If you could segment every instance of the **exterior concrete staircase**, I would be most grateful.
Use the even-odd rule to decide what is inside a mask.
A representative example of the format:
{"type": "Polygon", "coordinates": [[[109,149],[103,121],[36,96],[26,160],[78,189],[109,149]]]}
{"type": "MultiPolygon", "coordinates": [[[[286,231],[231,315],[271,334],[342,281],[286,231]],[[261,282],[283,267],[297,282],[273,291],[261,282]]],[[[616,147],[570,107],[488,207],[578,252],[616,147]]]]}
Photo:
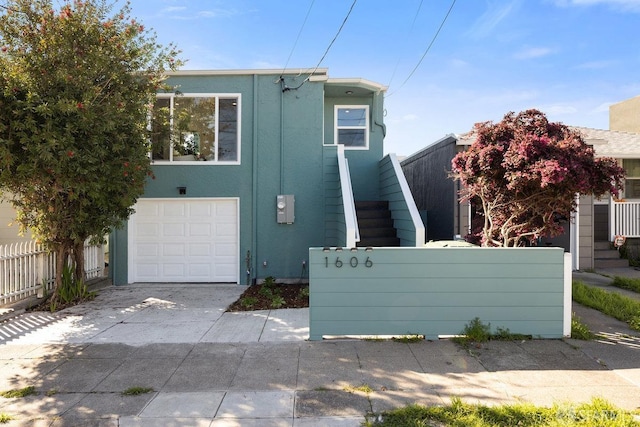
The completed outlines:
{"type": "Polygon", "coordinates": [[[603,268],[608,268],[629,267],[629,263],[627,259],[620,258],[618,250],[611,248],[610,242],[606,241],[598,241],[594,243],[594,269],[603,268]]]}
{"type": "Polygon", "coordinates": [[[400,240],[395,229],[387,201],[355,201],[356,213],[360,235],[360,240],[356,246],[364,247],[369,246],[373,247],[392,246],[400,246],[400,240]]]}

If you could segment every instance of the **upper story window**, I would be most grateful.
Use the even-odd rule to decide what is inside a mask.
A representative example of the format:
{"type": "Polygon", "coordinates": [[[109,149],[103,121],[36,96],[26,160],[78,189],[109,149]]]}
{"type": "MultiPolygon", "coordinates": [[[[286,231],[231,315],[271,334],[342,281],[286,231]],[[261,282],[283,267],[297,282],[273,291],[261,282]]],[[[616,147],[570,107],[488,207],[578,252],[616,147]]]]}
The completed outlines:
{"type": "Polygon", "coordinates": [[[369,141],[369,106],[365,105],[361,106],[335,106],[335,143],[344,145],[346,149],[368,149],[369,141]]]}
{"type": "Polygon", "coordinates": [[[185,95],[159,95],[153,107],[151,122],[151,159],[159,163],[168,162],[207,162],[232,164],[240,162],[240,95],[183,94],[185,95]]]}
{"type": "Polygon", "coordinates": [[[623,167],[625,171],[626,175],[624,186],[624,198],[636,199],[640,198],[640,159],[623,159],[623,167]]]}

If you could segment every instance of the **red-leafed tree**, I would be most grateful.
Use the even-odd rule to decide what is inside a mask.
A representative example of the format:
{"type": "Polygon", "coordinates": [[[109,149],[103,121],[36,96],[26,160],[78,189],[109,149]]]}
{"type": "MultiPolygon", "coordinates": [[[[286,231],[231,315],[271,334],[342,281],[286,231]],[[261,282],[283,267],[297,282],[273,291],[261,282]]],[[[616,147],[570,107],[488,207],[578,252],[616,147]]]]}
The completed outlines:
{"type": "Polygon", "coordinates": [[[580,133],[561,123],[549,122],[544,113],[537,110],[528,110],[517,114],[510,112],[498,123],[488,122],[478,123],[474,126],[475,142],[465,151],[458,154],[452,161],[452,176],[463,184],[460,201],[474,201],[483,221],[480,237],[482,246],[520,246],[544,236],[557,236],[563,232],[559,219],[568,218],[576,209],[576,194],[601,196],[610,192],[616,196],[622,187],[625,172],[612,158],[595,158],[593,149],[586,144],[580,133]]]}

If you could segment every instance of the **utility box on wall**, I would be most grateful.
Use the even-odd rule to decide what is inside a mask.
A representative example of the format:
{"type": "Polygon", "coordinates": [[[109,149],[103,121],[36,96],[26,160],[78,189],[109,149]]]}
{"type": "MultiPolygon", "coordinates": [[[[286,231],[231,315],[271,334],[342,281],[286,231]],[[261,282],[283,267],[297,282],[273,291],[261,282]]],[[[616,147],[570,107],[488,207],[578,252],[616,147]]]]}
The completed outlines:
{"type": "Polygon", "coordinates": [[[294,211],[295,199],[294,195],[277,195],[277,223],[282,224],[293,224],[295,217],[294,211]]]}

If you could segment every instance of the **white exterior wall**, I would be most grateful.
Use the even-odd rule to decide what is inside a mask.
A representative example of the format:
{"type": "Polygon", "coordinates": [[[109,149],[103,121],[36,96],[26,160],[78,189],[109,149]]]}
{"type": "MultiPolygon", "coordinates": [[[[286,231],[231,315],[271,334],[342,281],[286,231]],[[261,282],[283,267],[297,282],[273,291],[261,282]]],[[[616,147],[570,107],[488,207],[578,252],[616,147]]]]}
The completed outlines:
{"type": "Polygon", "coordinates": [[[27,233],[23,236],[19,236],[19,225],[15,222],[16,213],[12,205],[5,198],[0,198],[0,245],[31,240],[31,233],[27,233]]]}

